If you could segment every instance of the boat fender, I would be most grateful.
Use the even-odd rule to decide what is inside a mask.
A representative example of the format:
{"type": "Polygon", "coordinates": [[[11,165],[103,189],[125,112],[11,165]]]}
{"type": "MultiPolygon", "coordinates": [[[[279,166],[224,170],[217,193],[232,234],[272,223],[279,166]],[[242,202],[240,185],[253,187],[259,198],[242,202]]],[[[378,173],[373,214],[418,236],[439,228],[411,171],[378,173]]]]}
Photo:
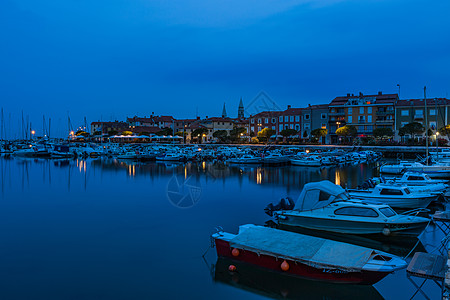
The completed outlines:
{"type": "Polygon", "coordinates": [[[236,266],[234,265],[230,265],[228,269],[230,272],[235,272],[236,270],[236,266]]]}
{"type": "Polygon", "coordinates": [[[389,228],[387,227],[385,227],[382,232],[384,234],[382,235],[388,236],[392,233],[391,232],[389,228]]]}
{"type": "Polygon", "coordinates": [[[232,255],[235,257],[239,256],[240,252],[238,249],[234,248],[232,250],[232,255]]]}
{"type": "Polygon", "coordinates": [[[283,271],[288,271],[289,269],[289,265],[286,260],[284,260],[281,265],[282,272],[283,271]]]}

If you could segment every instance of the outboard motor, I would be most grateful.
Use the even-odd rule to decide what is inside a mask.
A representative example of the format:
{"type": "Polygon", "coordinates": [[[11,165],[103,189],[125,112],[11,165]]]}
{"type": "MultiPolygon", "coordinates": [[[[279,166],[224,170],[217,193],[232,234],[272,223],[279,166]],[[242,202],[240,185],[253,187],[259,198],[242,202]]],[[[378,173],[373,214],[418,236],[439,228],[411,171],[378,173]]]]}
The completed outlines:
{"type": "Polygon", "coordinates": [[[358,189],[361,189],[366,190],[370,188],[374,188],[375,186],[375,184],[372,179],[369,179],[367,180],[360,185],[359,184],[358,189]]]}
{"type": "Polygon", "coordinates": [[[285,197],[287,198],[282,198],[278,204],[277,205],[273,205],[273,203],[271,203],[264,208],[265,213],[272,217],[274,211],[285,210],[292,210],[295,206],[295,202],[289,197],[285,197]]]}

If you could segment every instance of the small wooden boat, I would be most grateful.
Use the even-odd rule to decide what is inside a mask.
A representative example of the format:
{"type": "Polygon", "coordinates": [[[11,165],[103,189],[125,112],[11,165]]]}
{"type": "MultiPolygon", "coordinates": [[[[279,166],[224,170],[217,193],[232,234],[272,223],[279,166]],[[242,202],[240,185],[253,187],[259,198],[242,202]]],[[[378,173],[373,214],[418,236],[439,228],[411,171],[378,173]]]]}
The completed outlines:
{"type": "Polygon", "coordinates": [[[288,274],[318,280],[340,283],[367,284],[374,284],[389,274],[397,270],[405,268],[407,264],[404,260],[396,256],[380,251],[340,242],[256,225],[249,224],[240,226],[238,235],[220,231],[212,235],[215,242],[218,256],[230,258],[288,274]]]}

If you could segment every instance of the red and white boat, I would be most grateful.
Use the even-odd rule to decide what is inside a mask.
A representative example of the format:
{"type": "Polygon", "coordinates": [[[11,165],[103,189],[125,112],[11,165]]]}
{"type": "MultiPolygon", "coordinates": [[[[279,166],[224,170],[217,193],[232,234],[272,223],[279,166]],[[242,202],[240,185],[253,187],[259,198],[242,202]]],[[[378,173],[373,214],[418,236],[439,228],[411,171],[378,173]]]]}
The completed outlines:
{"type": "Polygon", "coordinates": [[[255,225],[250,224],[240,226],[238,235],[221,231],[212,235],[215,241],[218,256],[231,258],[235,260],[246,262],[276,271],[284,272],[288,274],[312,279],[340,283],[365,284],[373,284],[379,281],[389,274],[397,270],[406,268],[407,264],[404,260],[396,256],[381,251],[336,241],[255,225]]]}

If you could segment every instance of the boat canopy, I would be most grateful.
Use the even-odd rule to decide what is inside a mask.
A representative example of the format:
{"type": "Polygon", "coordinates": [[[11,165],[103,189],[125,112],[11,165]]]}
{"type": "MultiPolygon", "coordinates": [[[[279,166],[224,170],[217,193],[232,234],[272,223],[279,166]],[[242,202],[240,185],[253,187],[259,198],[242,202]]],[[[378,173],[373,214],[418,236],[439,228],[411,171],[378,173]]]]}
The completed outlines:
{"type": "Polygon", "coordinates": [[[307,210],[311,210],[321,208],[326,206],[333,202],[338,196],[345,193],[345,190],[341,187],[327,180],[305,184],[303,189],[295,205],[294,210],[304,211],[307,210]]]}
{"type": "Polygon", "coordinates": [[[248,224],[240,227],[239,234],[230,240],[230,246],[236,248],[273,256],[283,259],[288,259],[302,262],[309,265],[325,267],[351,271],[361,270],[375,251],[372,249],[345,243],[281,230],[248,224]]]}

